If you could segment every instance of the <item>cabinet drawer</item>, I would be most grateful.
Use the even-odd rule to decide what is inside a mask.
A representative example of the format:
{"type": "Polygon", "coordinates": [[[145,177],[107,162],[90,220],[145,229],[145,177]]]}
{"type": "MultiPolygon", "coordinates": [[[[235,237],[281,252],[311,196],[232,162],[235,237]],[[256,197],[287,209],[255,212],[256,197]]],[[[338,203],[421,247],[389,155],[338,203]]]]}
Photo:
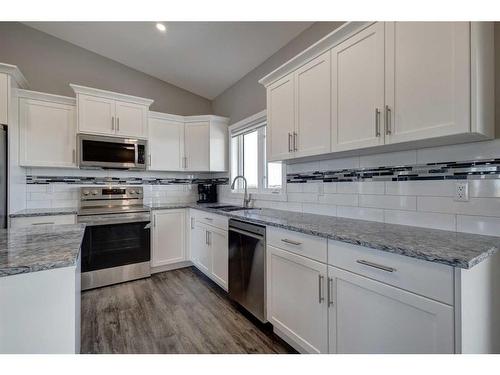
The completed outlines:
{"type": "MultiPolygon", "coordinates": [[[[201,223],[205,224],[224,230],[228,231],[228,217],[207,212],[199,210],[191,210],[191,219],[201,223]]],[[[193,226],[193,223],[190,224],[193,226]]]]}
{"type": "Polygon", "coordinates": [[[76,220],[75,215],[44,215],[46,216],[23,217],[11,218],[10,223],[11,228],[16,228],[37,225],[44,225],[67,224],[75,224],[76,220]]]}
{"type": "Polygon", "coordinates": [[[327,240],[323,238],[304,234],[279,228],[267,227],[267,244],[277,248],[289,251],[315,260],[326,263],[327,257],[327,240]]]}
{"type": "Polygon", "coordinates": [[[454,276],[452,267],[377,250],[332,240],[328,240],[328,264],[332,265],[387,284],[422,295],[429,298],[453,305],[454,276]]]}

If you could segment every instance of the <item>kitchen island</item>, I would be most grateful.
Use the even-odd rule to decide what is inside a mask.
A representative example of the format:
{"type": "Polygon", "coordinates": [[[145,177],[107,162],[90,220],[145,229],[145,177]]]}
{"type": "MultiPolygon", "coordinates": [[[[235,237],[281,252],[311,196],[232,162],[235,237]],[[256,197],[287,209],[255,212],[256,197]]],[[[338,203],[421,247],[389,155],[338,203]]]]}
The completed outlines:
{"type": "Polygon", "coordinates": [[[0,229],[0,353],[80,353],[80,248],[86,225],[77,225],[48,225],[20,228],[0,229]]]}

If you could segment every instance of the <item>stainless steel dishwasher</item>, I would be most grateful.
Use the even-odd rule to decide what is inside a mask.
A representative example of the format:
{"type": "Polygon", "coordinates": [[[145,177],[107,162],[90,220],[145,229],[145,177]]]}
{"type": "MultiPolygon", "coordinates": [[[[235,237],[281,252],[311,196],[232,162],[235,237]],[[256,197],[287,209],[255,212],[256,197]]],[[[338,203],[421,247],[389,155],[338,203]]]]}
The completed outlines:
{"type": "Polygon", "coordinates": [[[229,219],[229,297],[238,303],[262,322],[266,322],[266,246],[265,241],[266,227],[234,219],[229,219]]]}

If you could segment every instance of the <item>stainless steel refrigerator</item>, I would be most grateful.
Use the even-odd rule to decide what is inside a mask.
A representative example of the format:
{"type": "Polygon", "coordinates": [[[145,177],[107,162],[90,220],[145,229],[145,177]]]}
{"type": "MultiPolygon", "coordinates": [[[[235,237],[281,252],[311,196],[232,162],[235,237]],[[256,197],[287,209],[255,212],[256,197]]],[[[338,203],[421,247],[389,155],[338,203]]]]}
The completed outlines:
{"type": "Polygon", "coordinates": [[[0,228],[6,228],[7,224],[7,170],[8,166],[7,159],[7,125],[0,125],[0,222],[0,228]]]}

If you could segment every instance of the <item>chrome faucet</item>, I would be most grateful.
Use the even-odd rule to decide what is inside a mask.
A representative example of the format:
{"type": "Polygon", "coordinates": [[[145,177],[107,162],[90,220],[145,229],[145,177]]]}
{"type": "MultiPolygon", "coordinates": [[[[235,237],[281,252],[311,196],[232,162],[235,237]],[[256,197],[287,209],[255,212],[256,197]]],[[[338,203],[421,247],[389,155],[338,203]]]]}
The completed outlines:
{"type": "Polygon", "coordinates": [[[231,185],[231,189],[234,189],[235,187],[236,182],[239,178],[243,179],[244,183],[244,194],[243,205],[245,208],[249,208],[249,205],[251,201],[251,194],[248,194],[247,187],[247,182],[246,178],[242,175],[239,175],[235,177],[231,185]]]}

